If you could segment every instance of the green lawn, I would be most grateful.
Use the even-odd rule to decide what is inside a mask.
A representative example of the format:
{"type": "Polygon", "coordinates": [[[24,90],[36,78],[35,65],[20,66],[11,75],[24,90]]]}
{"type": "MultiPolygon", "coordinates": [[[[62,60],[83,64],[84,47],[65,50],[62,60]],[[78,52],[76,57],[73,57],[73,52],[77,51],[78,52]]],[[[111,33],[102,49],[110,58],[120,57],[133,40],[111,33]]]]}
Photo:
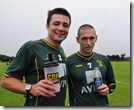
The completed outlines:
{"type": "Polygon", "coordinates": [[[130,86],[131,80],[130,76],[131,78],[130,69],[130,62],[112,62],[112,64],[114,71],[116,79],[117,87],[116,85],[116,90],[113,92],[115,93],[113,93],[108,96],[109,98],[110,107],[111,106],[131,106],[130,103],[131,103],[130,96],[131,98],[131,94],[130,91],[131,93],[130,86]]]}
{"type": "MultiPolygon", "coordinates": [[[[110,106],[131,106],[130,103],[131,103],[130,96],[131,98],[130,84],[131,80],[130,82],[130,62],[112,62],[113,67],[116,79],[117,85],[116,89],[113,94],[108,95],[110,106]]],[[[23,106],[24,104],[25,99],[23,95],[17,94],[14,93],[4,89],[0,86],[0,106],[23,106]]],[[[2,76],[4,71],[5,71],[7,67],[6,63],[2,63],[4,64],[0,64],[0,81],[2,76]]],[[[69,106],[68,92],[67,91],[66,106],[69,106]]]]}

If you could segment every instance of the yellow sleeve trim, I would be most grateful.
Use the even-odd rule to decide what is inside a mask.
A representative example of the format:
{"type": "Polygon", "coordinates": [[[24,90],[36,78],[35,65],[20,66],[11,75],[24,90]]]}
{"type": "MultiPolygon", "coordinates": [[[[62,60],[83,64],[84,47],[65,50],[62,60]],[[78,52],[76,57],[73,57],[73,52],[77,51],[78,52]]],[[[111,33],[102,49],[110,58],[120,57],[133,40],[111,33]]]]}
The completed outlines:
{"type": "Polygon", "coordinates": [[[116,83],[112,83],[108,86],[112,86],[117,84],[116,83]]]}
{"type": "Polygon", "coordinates": [[[12,77],[10,76],[5,73],[4,72],[4,76],[8,77],[12,77]]]}

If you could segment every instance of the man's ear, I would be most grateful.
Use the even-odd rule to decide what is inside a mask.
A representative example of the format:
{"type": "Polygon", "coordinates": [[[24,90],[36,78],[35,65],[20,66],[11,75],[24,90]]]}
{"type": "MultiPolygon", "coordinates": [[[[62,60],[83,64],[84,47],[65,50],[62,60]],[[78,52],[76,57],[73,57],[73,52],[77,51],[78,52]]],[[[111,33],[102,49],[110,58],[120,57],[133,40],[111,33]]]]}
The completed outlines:
{"type": "Polygon", "coordinates": [[[98,35],[96,35],[96,41],[95,41],[96,43],[98,39],[98,35]]]}
{"type": "Polygon", "coordinates": [[[77,35],[76,38],[77,43],[79,43],[79,37],[77,35]]]}
{"type": "Polygon", "coordinates": [[[46,26],[47,31],[49,26],[47,23],[46,26]]]}

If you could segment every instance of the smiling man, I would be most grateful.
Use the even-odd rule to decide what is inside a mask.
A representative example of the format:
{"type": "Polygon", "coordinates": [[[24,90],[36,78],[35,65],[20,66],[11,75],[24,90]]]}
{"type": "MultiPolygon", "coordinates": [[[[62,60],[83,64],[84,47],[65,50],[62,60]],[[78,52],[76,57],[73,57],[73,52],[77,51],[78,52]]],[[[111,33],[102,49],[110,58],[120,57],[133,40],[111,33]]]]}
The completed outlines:
{"type": "Polygon", "coordinates": [[[29,41],[24,44],[19,50],[14,59],[11,63],[7,70],[5,72],[1,82],[2,87],[7,89],[13,92],[23,94],[27,97],[26,98],[25,106],[65,106],[66,88],[67,81],[66,66],[66,59],[63,48],[60,46],[63,40],[65,40],[68,34],[69,29],[71,24],[71,17],[69,13],[66,9],[62,8],[55,8],[55,9],[48,11],[48,16],[46,26],[48,33],[47,37],[45,38],[34,41],[29,41]],[[54,84],[50,81],[45,79],[45,74],[43,70],[43,65],[45,60],[50,53],[53,54],[57,61],[58,61],[60,70],[59,71],[59,76],[61,84],[60,92],[56,93],[50,92],[52,91],[56,91],[55,87],[54,89],[54,84]],[[24,76],[26,83],[22,82],[24,76]]]}

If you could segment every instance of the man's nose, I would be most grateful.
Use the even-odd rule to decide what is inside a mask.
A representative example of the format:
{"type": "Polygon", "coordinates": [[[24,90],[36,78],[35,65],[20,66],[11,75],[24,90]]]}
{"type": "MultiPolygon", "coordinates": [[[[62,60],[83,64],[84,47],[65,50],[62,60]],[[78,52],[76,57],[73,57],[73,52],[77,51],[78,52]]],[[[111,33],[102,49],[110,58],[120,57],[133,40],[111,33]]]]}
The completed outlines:
{"type": "Polygon", "coordinates": [[[87,39],[87,45],[90,45],[91,43],[90,39],[87,39]]]}
{"type": "Polygon", "coordinates": [[[64,30],[64,27],[61,23],[58,27],[59,30],[64,30]]]}

